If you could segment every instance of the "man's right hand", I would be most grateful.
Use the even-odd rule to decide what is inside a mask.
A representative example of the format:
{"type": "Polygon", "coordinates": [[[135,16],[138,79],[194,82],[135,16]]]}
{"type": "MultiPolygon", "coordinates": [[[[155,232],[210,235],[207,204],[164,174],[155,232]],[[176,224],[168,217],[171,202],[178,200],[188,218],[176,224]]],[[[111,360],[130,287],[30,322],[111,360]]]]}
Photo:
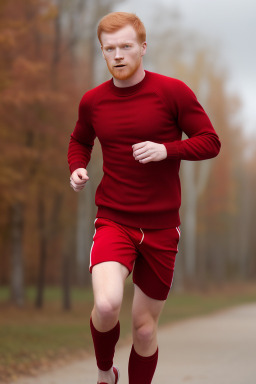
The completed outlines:
{"type": "Polygon", "coordinates": [[[70,178],[70,184],[74,191],[78,192],[82,190],[85,186],[86,182],[90,179],[89,178],[87,174],[87,170],[84,168],[77,168],[72,174],[70,178]]]}

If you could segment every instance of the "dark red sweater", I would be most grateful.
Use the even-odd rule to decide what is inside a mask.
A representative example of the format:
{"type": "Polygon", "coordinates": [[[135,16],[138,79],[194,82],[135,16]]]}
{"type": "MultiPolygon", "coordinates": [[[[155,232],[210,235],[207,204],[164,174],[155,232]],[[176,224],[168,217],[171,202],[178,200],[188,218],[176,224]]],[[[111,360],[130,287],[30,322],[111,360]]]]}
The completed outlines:
{"type": "Polygon", "coordinates": [[[181,200],[180,181],[179,176],[180,160],[202,160],[211,158],[216,156],[220,149],[220,141],[209,119],[192,91],[181,81],[154,73],[146,71],[146,75],[142,81],[134,86],[123,88],[117,88],[114,84],[112,79],[89,91],[83,96],[79,106],[79,116],[69,144],[68,157],[71,174],[76,168],[86,167],[89,162],[95,137],[97,136],[102,146],[104,175],[96,193],[95,201],[98,208],[97,217],[104,217],[126,225],[144,228],[161,228],[174,227],[180,225],[179,211],[181,200]],[[132,145],[146,141],[150,141],[164,144],[167,149],[167,160],[142,164],[134,159],[132,145]],[[186,133],[189,139],[181,140],[182,132],[186,133]]]}

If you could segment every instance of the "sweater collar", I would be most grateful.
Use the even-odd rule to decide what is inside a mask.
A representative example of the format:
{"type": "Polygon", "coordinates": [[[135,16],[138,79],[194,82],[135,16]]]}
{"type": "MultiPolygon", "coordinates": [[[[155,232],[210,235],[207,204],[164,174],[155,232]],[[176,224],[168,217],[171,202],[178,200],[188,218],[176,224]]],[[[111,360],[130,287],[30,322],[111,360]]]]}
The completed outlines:
{"type": "Polygon", "coordinates": [[[123,96],[123,97],[131,95],[136,93],[144,86],[148,79],[148,71],[145,70],[145,75],[142,81],[132,86],[126,87],[118,87],[114,85],[113,78],[111,79],[109,83],[112,91],[118,96],[123,96]]]}

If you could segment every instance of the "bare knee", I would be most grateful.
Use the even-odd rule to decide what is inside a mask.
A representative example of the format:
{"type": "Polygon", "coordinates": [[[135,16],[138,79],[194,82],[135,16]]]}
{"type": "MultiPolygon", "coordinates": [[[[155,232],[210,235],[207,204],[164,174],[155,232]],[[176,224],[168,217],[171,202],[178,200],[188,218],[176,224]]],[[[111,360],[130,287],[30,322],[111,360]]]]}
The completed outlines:
{"type": "Polygon", "coordinates": [[[107,262],[101,263],[93,267],[92,278],[94,297],[94,307],[92,313],[92,317],[93,323],[97,329],[104,332],[112,328],[118,320],[120,310],[123,296],[123,289],[125,280],[128,270],[123,266],[116,262],[107,262]]]}
{"type": "Polygon", "coordinates": [[[149,319],[142,321],[135,321],[133,325],[133,329],[134,339],[141,345],[146,346],[151,344],[155,338],[157,330],[157,326],[154,320],[150,318],[149,319]]]}
{"type": "Polygon", "coordinates": [[[114,321],[114,322],[117,321],[119,314],[121,306],[121,302],[116,298],[114,298],[100,297],[100,298],[95,299],[94,310],[99,321],[103,323],[103,324],[106,323],[114,321]]]}

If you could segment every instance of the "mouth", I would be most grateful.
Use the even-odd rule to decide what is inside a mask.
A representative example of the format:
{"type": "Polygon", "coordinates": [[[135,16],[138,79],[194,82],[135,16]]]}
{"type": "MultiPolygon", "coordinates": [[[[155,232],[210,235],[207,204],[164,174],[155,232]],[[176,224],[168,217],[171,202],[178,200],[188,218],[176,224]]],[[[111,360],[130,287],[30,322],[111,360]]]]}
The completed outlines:
{"type": "Polygon", "coordinates": [[[119,64],[114,66],[116,68],[122,68],[126,66],[123,64],[119,64]]]}

